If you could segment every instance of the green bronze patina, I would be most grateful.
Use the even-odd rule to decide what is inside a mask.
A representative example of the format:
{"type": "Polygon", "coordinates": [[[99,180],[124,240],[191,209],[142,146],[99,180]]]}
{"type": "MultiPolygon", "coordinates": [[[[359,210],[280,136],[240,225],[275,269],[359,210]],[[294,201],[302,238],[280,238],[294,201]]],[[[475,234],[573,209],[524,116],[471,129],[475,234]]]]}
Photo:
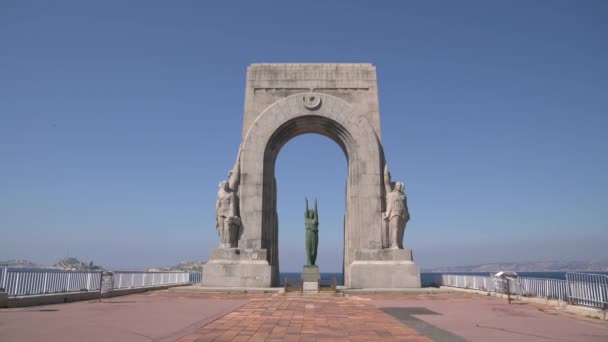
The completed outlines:
{"type": "Polygon", "coordinates": [[[310,266],[314,266],[316,261],[318,244],[318,227],[319,223],[318,219],[317,200],[315,199],[314,209],[309,209],[308,204],[308,200],[306,197],[305,223],[306,231],[306,242],[307,265],[310,266]]]}

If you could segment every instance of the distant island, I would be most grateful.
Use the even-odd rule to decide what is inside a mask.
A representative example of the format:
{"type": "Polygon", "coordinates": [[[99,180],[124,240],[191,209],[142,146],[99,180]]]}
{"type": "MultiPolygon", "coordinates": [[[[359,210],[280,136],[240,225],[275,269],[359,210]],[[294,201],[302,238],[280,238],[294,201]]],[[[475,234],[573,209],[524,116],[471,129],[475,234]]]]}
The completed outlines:
{"type": "Polygon", "coordinates": [[[93,261],[88,261],[84,262],[72,257],[67,257],[69,258],[64,258],[51,265],[42,265],[36,264],[28,260],[21,260],[11,259],[3,261],[0,261],[0,266],[7,266],[13,268],[43,269],[53,269],[69,271],[100,271],[104,269],[100,266],[94,264],[93,261]]]}
{"type": "MultiPolygon", "coordinates": [[[[68,271],[96,271],[107,270],[100,265],[95,265],[93,261],[81,261],[76,258],[68,257],[69,258],[64,258],[51,265],[42,265],[34,263],[28,260],[8,259],[10,260],[0,260],[0,267],[6,266],[12,268],[37,269],[52,269],[68,271]]],[[[172,271],[195,272],[201,272],[205,262],[201,261],[183,261],[174,266],[153,267],[144,269],[147,272],[168,272],[172,271]]]]}
{"type": "Polygon", "coordinates": [[[437,267],[423,270],[425,272],[492,272],[504,270],[519,272],[549,272],[553,271],[558,272],[577,271],[592,272],[590,271],[608,272],[608,260],[590,260],[588,261],[541,261],[519,262],[506,262],[492,263],[464,266],[437,267]]]}
{"type": "Polygon", "coordinates": [[[173,271],[196,272],[202,272],[203,267],[206,263],[202,261],[183,261],[178,264],[174,266],[159,267],[151,268],[146,268],[145,271],[148,272],[160,272],[173,271]]]}

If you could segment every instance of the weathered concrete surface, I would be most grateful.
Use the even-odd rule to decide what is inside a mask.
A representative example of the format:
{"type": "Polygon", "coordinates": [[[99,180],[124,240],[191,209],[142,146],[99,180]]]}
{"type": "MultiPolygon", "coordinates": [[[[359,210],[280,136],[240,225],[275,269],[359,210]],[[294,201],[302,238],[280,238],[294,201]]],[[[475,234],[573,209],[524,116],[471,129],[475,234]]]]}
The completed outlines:
{"type": "MultiPolygon", "coordinates": [[[[562,311],[582,316],[604,320],[608,320],[607,312],[598,308],[588,307],[577,305],[571,305],[564,301],[543,298],[531,297],[522,297],[524,296],[517,297],[511,296],[512,299],[516,298],[517,301],[539,304],[550,306],[562,311]]],[[[472,293],[483,295],[492,296],[506,299],[508,297],[503,294],[478,290],[442,286],[441,289],[444,290],[461,292],[472,293]]]]}
{"type": "Polygon", "coordinates": [[[350,267],[356,261],[370,261],[356,258],[363,253],[379,254],[383,247],[382,241],[383,213],[386,207],[386,194],[384,177],[385,157],[382,149],[376,74],[376,68],[370,64],[254,64],[248,67],[242,137],[239,158],[240,181],[238,193],[242,232],[237,247],[243,251],[265,251],[271,275],[264,283],[252,284],[249,275],[259,273],[260,267],[245,260],[234,260],[230,263],[240,266],[218,266],[213,264],[229,264],[223,259],[211,257],[211,262],[205,266],[203,284],[213,286],[279,286],[278,228],[276,196],[275,161],[282,147],[291,139],[301,134],[314,133],[324,135],[335,141],[343,149],[348,161],[344,247],[344,270],[345,285],[351,287],[377,287],[419,286],[419,275],[410,281],[404,281],[416,271],[411,258],[401,254],[393,254],[393,265],[377,269],[376,274],[385,272],[400,273],[399,276],[365,277],[361,275],[351,276],[351,271],[368,270],[367,266],[350,267]],[[239,272],[247,276],[239,278],[239,272]]]}
{"type": "Polygon", "coordinates": [[[210,259],[203,267],[203,272],[202,285],[209,287],[270,287],[272,269],[267,260],[266,249],[255,249],[245,250],[233,248],[227,249],[218,248],[212,251],[210,259]]]}
{"type": "Polygon", "coordinates": [[[8,294],[5,292],[0,292],[0,308],[3,308],[8,307],[8,294]]]}
{"type": "Polygon", "coordinates": [[[417,265],[412,261],[413,257],[411,249],[383,249],[375,250],[366,249],[355,252],[355,261],[350,265],[350,269],[352,284],[357,284],[351,288],[421,288],[420,270],[417,265]]]}
{"type": "Polygon", "coordinates": [[[379,287],[388,288],[421,288],[420,270],[417,265],[410,261],[355,261],[349,266],[353,285],[352,288],[375,288],[379,287]]]}
{"type": "MultiPolygon", "coordinates": [[[[409,296],[387,295],[369,295],[364,297],[374,300],[370,302],[380,308],[423,308],[427,313],[418,314],[413,317],[431,326],[451,333],[470,341],[493,341],[497,342],[524,341],[608,341],[608,325],[600,321],[599,322],[551,313],[545,313],[551,308],[544,306],[540,307],[525,303],[509,304],[504,300],[493,297],[453,292],[445,295],[431,295],[409,296]]],[[[402,323],[408,324],[407,320],[402,323]]]]}
{"type": "Polygon", "coordinates": [[[113,299],[105,299],[100,303],[94,301],[14,309],[0,309],[0,341],[43,341],[54,342],[109,341],[174,341],[202,326],[230,312],[244,304],[247,300],[175,297],[169,297],[153,293],[148,294],[134,295],[113,299]]]}
{"type": "Polygon", "coordinates": [[[307,265],[303,267],[303,271],[301,275],[301,279],[306,282],[317,282],[321,279],[320,272],[318,266],[307,266],[307,265]]]}
{"type": "Polygon", "coordinates": [[[303,265],[303,271],[301,275],[302,285],[302,292],[319,292],[319,282],[321,278],[320,274],[319,267],[315,265],[303,265]]]}

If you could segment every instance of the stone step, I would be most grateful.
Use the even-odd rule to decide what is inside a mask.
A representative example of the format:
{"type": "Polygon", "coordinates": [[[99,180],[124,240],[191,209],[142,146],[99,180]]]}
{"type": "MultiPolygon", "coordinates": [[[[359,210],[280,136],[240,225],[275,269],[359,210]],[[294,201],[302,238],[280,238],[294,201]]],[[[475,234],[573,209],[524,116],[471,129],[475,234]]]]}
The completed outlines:
{"type": "Polygon", "coordinates": [[[344,295],[343,293],[333,292],[287,292],[281,294],[282,296],[291,297],[343,297],[344,295]]]}

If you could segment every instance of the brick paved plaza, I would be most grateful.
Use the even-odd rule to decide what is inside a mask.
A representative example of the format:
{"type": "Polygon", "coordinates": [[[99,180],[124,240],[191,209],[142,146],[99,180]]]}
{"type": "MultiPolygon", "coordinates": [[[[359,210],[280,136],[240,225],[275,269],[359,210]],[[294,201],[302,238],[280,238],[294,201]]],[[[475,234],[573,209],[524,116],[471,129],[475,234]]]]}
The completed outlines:
{"type": "Polygon", "coordinates": [[[544,306],[520,303],[509,305],[504,300],[472,294],[452,293],[425,295],[365,295],[345,297],[328,296],[306,297],[263,294],[191,294],[158,291],[109,299],[99,303],[94,301],[13,309],[0,309],[0,341],[259,341],[504,341],[608,341],[608,326],[606,322],[563,314],[544,306]]]}

